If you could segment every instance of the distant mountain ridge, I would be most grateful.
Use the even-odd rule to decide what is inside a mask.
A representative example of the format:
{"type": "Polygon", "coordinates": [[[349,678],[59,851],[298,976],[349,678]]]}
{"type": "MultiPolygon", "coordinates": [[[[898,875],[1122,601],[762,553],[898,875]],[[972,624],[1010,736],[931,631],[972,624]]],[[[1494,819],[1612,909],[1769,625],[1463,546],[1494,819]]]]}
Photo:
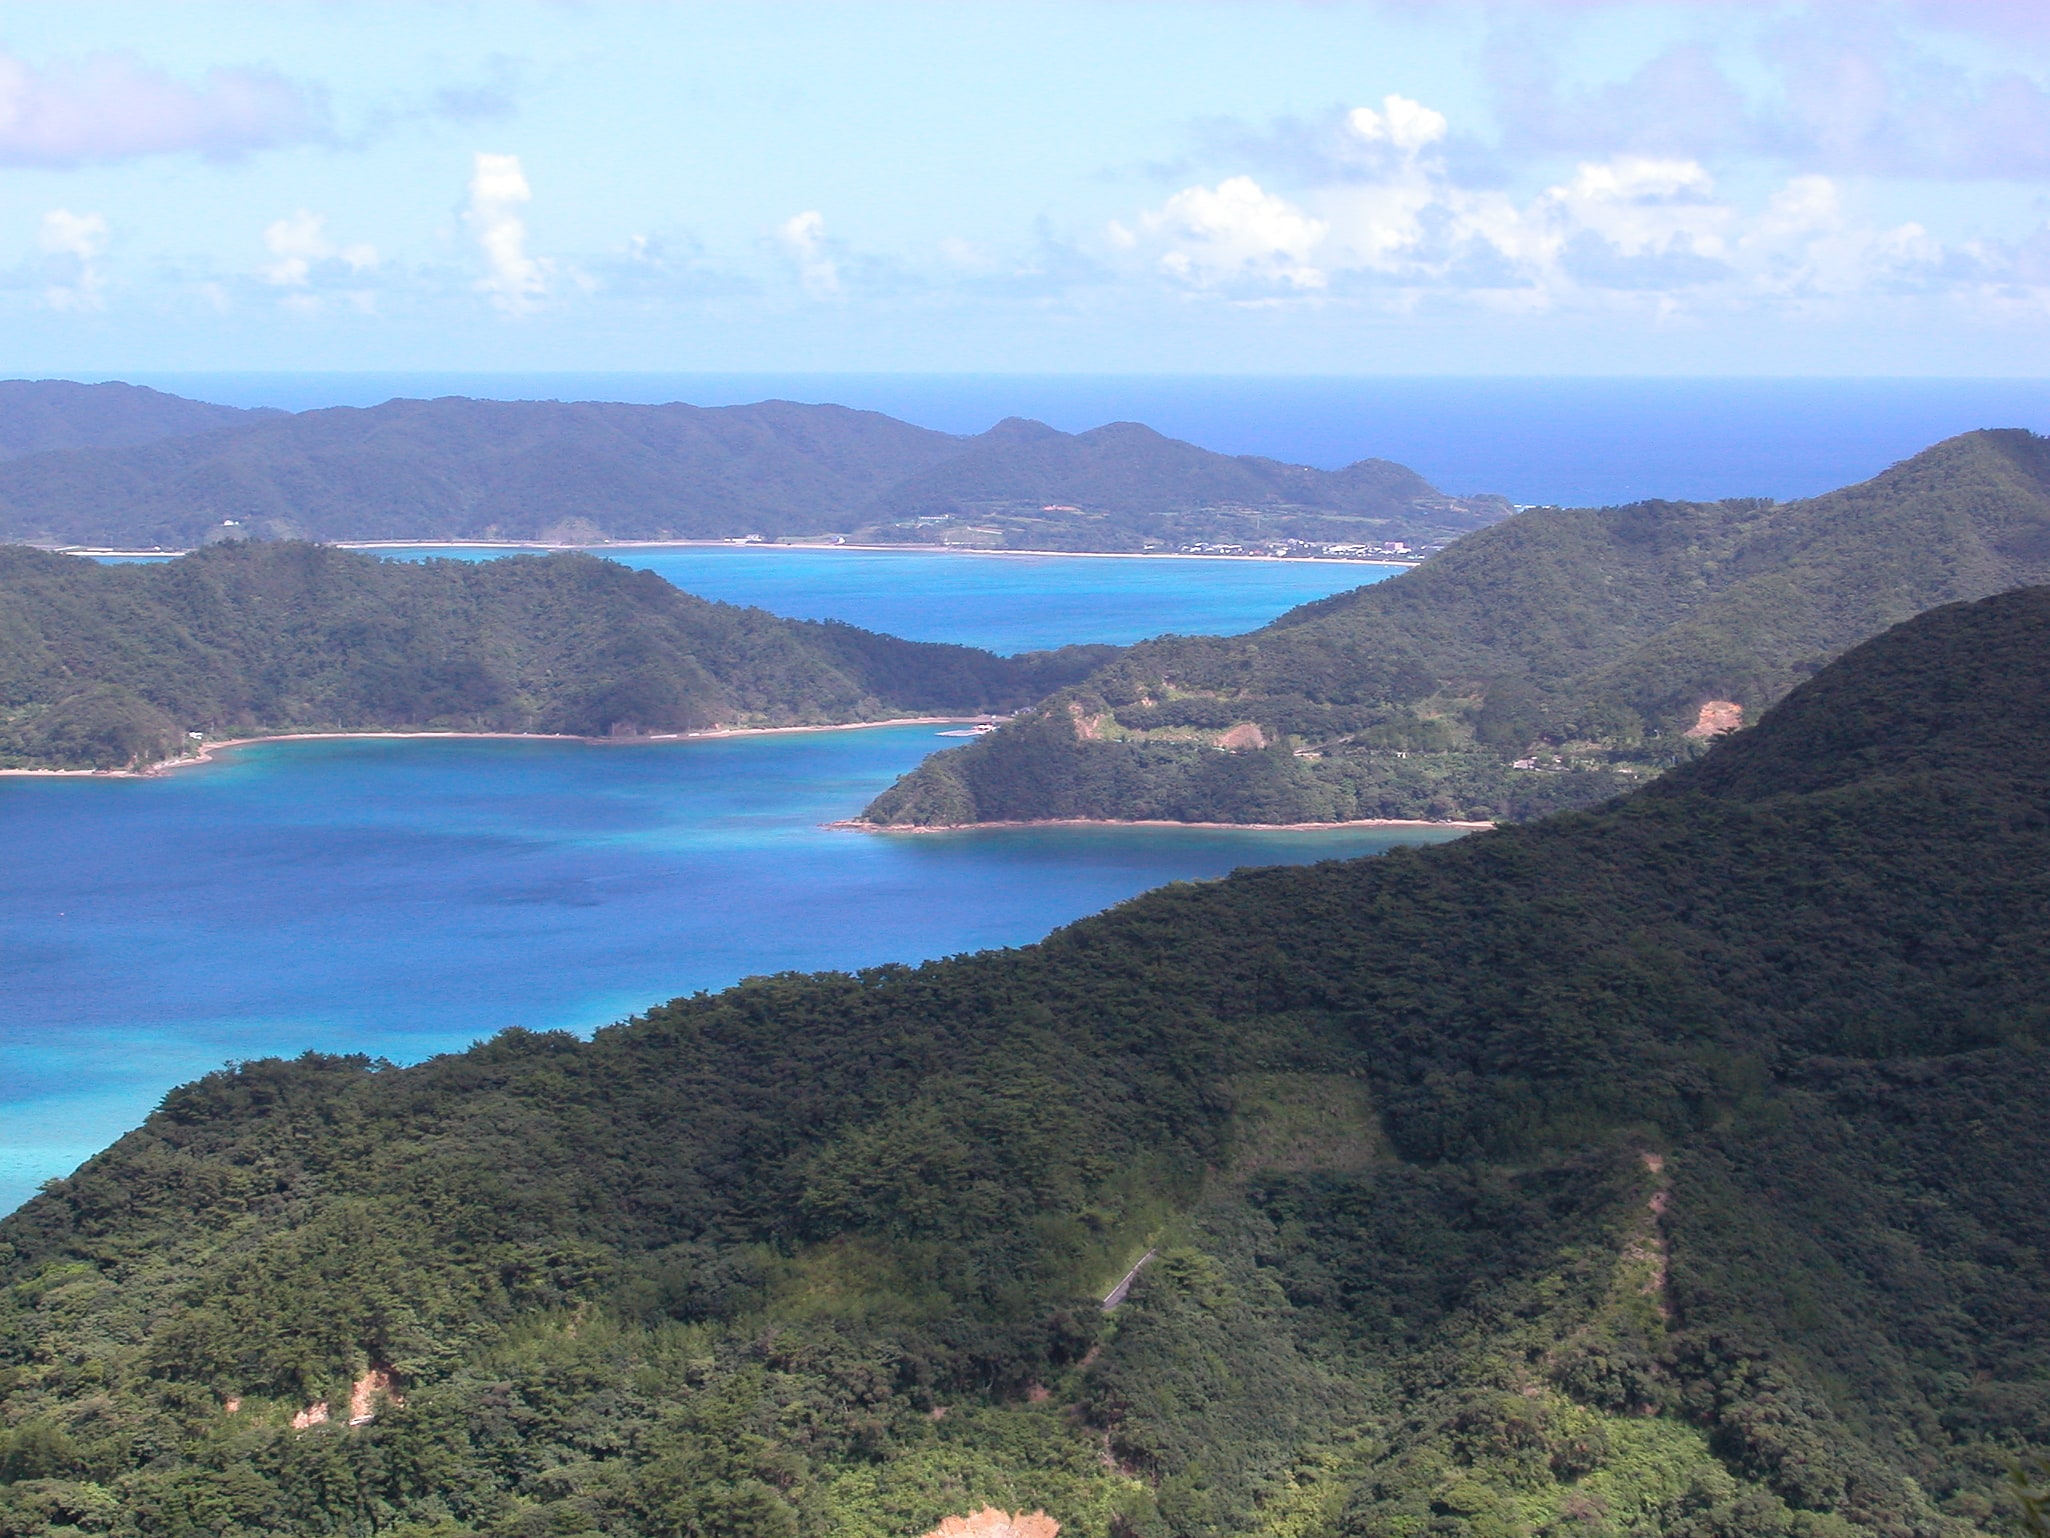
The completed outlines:
{"type": "Polygon", "coordinates": [[[0,461],[57,450],[121,448],[243,424],[281,414],[204,403],[125,383],[82,384],[63,380],[0,380],[0,461]]]}
{"type": "Polygon", "coordinates": [[[864,813],[882,825],[1078,818],[1290,823],[1370,818],[1522,818],[1602,800],[1691,755],[1707,733],[1750,720],[1847,647],[1938,604],[2050,580],[2050,440],[2019,430],[1991,430],[1948,439],[1865,483],[1801,502],[1644,503],[1612,509],[1534,510],[1470,535],[1414,572],[1304,606],[1243,637],[1166,637],[1129,648],[1089,679],[966,748],[930,757],[864,813]]]}
{"type": "Polygon", "coordinates": [[[108,769],[147,765],[185,751],[193,740],[286,731],[463,730],[623,737],[733,727],[831,724],[924,714],[968,715],[1016,709],[1081,676],[1111,648],[1081,646],[1005,659],[970,647],[911,642],[841,624],[793,620],[685,594],[653,574],[577,553],[479,562],[399,562],[301,543],[230,541],[160,565],[104,566],[59,554],[0,546],[0,766],[108,769]]]}
{"type": "Polygon", "coordinates": [[[1498,501],[1446,498],[1414,471],[1388,461],[1369,458],[1332,473],[1257,456],[1224,457],[1166,437],[1136,423],[1114,423],[1072,436],[1034,421],[1012,417],[966,443],[961,452],[891,488],[866,511],[875,521],[938,515],[953,521],[988,520],[1055,546],[1088,536],[1090,519],[1115,513],[1122,528],[1163,541],[1197,532],[1252,541],[1271,533],[1329,539],[1385,538],[1426,529],[1444,534],[1479,527],[1508,512],[1498,501]],[[1187,516],[1200,509],[1212,513],[1198,525],[1187,516]],[[1074,504],[1071,516],[1060,518],[1061,504],[1074,504]]]}
{"type": "Polygon", "coordinates": [[[260,416],[131,446],[81,446],[0,463],[0,540],[68,545],[183,548],[226,535],[330,541],[472,539],[588,541],[832,534],[1011,547],[1129,549],[1186,538],[1260,538],[1313,529],[1323,539],[1446,539],[1508,513],[1500,498],[1446,498],[1408,469],[1373,459],[1334,473],[1250,456],[1223,456],[1127,423],[1073,435],[1014,419],[969,439],[842,407],[773,401],[734,407],[488,401],[453,398],[260,416]]]}

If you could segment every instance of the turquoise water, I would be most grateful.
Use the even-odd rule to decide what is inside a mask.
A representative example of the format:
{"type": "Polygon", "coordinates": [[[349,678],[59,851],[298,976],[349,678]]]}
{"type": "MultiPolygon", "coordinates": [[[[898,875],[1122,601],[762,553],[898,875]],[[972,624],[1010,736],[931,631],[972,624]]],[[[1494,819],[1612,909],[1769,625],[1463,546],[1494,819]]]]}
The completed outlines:
{"type": "MultiPolygon", "coordinates": [[[[1259,627],[1292,607],[1395,575],[1404,568],[1374,563],[1248,559],[1137,558],[728,546],[603,550],[605,557],[656,572],[687,592],[802,619],[835,619],[909,639],[973,645],[1008,654],[1084,642],[1127,644],[1163,633],[1234,634],[1259,627]]],[[[400,559],[441,555],[483,560],[513,552],[471,546],[380,552],[400,559]]]]}
{"type": "Polygon", "coordinates": [[[943,742],[926,726],[618,746],[529,740],[337,740],[260,744],[153,780],[0,778],[0,977],[7,979],[0,1040],[0,1211],[136,1124],[168,1087],[232,1059],[321,1048],[416,1060],[513,1025],[584,1030],[677,994],[776,970],[848,967],[1030,942],[1061,924],[1171,880],[1214,876],[1239,866],[1350,856],[1450,835],[1434,830],[1029,829],[893,837],[828,829],[943,742]]]}

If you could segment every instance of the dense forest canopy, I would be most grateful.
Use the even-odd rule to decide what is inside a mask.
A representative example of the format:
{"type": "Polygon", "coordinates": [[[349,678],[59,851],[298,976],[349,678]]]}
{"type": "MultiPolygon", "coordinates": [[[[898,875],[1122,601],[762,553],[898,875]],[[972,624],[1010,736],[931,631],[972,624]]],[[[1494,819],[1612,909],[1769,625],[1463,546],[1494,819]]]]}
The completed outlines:
{"type": "Polygon", "coordinates": [[[934,824],[1072,817],[1280,823],[1381,817],[1522,818],[1605,799],[1690,756],[1705,736],[1755,715],[1844,649],[1932,606],[2050,579],[2050,440],[2017,430],[1976,432],[1943,442],[1869,482],[1802,502],[1645,503],[1601,510],[1535,510],[1467,536],[1414,572],[1303,607],[1244,637],[1168,637],[1128,649],[1089,678],[998,733],[925,762],[864,814],[882,824],[934,824]]]}
{"type": "Polygon", "coordinates": [[[341,1534],[908,1538],[982,1506],[1048,1513],[1070,1538],[1662,1535],[1666,1538],[1960,1538],[2015,1530],[2002,1476],[2015,1451],[2050,1444],[2050,1133],[2038,1105],[2050,980],[2050,589],[1940,608],[1849,652],[1751,727],[1624,801],[1429,848],[1164,888],[1020,949],[851,975],[777,976],[663,1005],[589,1040],[517,1032],[414,1068],[324,1057],[239,1064],[172,1093],[145,1125],[0,1224],[0,1533],[341,1534]],[[1114,1313],[1096,1301],[1147,1250],[1155,1254],[1114,1313]]]}
{"type": "Polygon", "coordinates": [[[122,768],[178,754],[191,739],[278,731],[475,730],[629,736],[731,727],[842,723],[910,715],[1004,712],[1079,678],[1111,648],[1081,646],[1009,659],[967,647],[909,642],[838,623],[796,621],[684,594],[657,576],[583,554],[402,562],[300,543],[226,542],[162,564],[104,566],[70,556],[0,545],[0,766],[122,768]]]}
{"type": "Polygon", "coordinates": [[[551,401],[395,400],[376,407],[244,414],[184,401],[179,405],[238,419],[204,432],[69,440],[35,432],[60,386],[0,386],[0,449],[14,436],[49,451],[0,465],[0,540],[116,548],[185,548],[227,533],[256,538],[329,540],[540,539],[569,544],[628,539],[854,534],[871,539],[1051,549],[1138,550],[1151,543],[1295,533],[1327,541],[1444,539],[1509,514],[1502,498],[1447,498],[1405,467],[1370,459],[1334,473],[1251,456],[1219,455],[1127,422],[1076,435],[1014,419],[972,438],[931,431],[872,412],[778,401],[718,408],[551,401]]]}

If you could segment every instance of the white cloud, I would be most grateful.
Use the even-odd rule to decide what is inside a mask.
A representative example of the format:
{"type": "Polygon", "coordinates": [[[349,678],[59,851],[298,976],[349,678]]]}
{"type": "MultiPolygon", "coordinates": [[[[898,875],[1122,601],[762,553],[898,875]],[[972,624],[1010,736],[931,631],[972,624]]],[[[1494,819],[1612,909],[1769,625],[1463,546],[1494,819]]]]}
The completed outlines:
{"type": "Polygon", "coordinates": [[[815,298],[832,298],[841,295],[843,287],[839,265],[828,247],[822,214],[815,209],[797,214],[778,227],[778,237],[797,265],[800,282],[808,294],[815,298]]]}
{"type": "Polygon", "coordinates": [[[1441,114],[1413,100],[1394,94],[1384,97],[1382,110],[1378,113],[1367,107],[1356,108],[1346,116],[1348,125],[1355,134],[1369,142],[1389,144],[1401,151],[1414,153],[1445,138],[1448,127],[1447,119],[1441,114]]]}
{"type": "Polygon", "coordinates": [[[39,234],[39,247],[45,252],[51,280],[45,291],[45,301],[54,309],[72,311],[104,309],[105,276],[96,261],[104,251],[108,235],[107,221],[99,214],[79,215],[61,207],[44,214],[39,234]]]}
{"type": "Polygon", "coordinates": [[[476,153],[464,217],[484,256],[487,272],[474,286],[502,311],[515,316],[531,313],[547,293],[549,264],[526,253],[526,228],[521,212],[533,197],[518,155],[476,153]]]}
{"type": "Polygon", "coordinates": [[[1108,245],[1128,261],[1195,291],[1279,301],[1304,298],[1412,309],[1427,297],[1498,310],[1641,307],[1660,317],[1778,306],[1801,310],[1887,294],[1980,295],[2004,281],[2005,296],[2044,265],[2031,248],[1947,247],[1918,224],[1874,225],[1847,208],[1841,188],[1824,176],[1797,176],[1749,207],[1724,195],[1706,165],[1687,156],[1623,154],[1581,162],[1570,174],[1525,195],[1460,180],[1440,150],[1449,128],[1440,113],[1392,95],[1381,106],[1347,113],[1344,129],[1383,151],[1379,163],[1304,160],[1306,186],[1274,188],[1242,175],[1184,188],[1153,209],[1107,228],[1108,245]]]}
{"type": "Polygon", "coordinates": [[[1682,255],[1714,260],[1726,255],[1724,234],[1734,219],[1734,209],[1716,200],[1713,178],[1703,166],[1688,160],[1622,156],[1608,161],[1581,165],[1569,182],[1546,190],[1536,211],[1562,245],[1580,236],[1590,236],[1622,256],[1631,258],[1682,255]]]}
{"type": "Polygon", "coordinates": [[[200,85],[186,84],[125,55],[105,54],[42,70],[11,54],[0,52],[0,165],[62,166],[192,150],[215,158],[233,158],[252,151],[324,136],[325,114],[317,94],[265,69],[229,68],[211,70],[200,85]]]}
{"type": "Polygon", "coordinates": [[[1892,289],[1922,285],[1945,265],[1947,254],[1919,223],[1908,222],[1887,229],[1859,225],[1844,208],[1840,189],[1830,177],[1813,175],[1794,178],[1775,194],[1741,240],[1743,254],[1761,289],[1795,298],[1848,297],[1877,288],[1892,289]]]}
{"type": "MultiPolygon", "coordinates": [[[[1194,186],[1173,195],[1160,209],[1141,215],[1141,228],[1165,246],[1158,259],[1161,269],[1190,285],[1207,288],[1251,283],[1305,290],[1323,289],[1327,278],[1309,259],[1328,233],[1328,223],[1308,216],[1286,200],[1261,188],[1250,176],[1228,178],[1213,188],[1194,186]]],[[[1134,240],[1132,233],[1114,225],[1112,239],[1134,240]]]]}
{"type": "Polygon", "coordinates": [[[263,269],[265,280],[276,287],[303,288],[311,284],[317,264],[336,263],[353,276],[376,268],[380,257],[374,247],[362,242],[339,248],[327,235],[325,218],[304,209],[265,227],[264,244],[275,260],[263,269]]]}

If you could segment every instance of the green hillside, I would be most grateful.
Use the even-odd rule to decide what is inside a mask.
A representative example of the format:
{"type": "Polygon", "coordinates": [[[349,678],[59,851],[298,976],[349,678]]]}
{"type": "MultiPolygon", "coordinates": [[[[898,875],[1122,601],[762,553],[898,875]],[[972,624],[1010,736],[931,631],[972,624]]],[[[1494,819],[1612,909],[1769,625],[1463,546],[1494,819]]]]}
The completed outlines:
{"type": "Polygon", "coordinates": [[[1606,510],[1536,510],[1477,533],[1402,577],[1305,606],[1242,638],[1166,638],[1129,649],[1089,679],[1002,731],[921,765],[866,812],[877,823],[920,824],[1083,817],[1282,823],[1370,818],[1522,818],[1598,802],[1687,758],[1717,725],[1751,718],[1844,649],[1926,608],[2050,579],[2050,441],[2018,430],[1955,437],[1863,484],[1803,502],[1647,503],[1606,510]]]}
{"type": "MultiPolygon", "coordinates": [[[[51,436],[50,414],[81,420],[88,403],[25,384],[0,387],[0,456],[14,432],[29,446],[60,449],[0,463],[0,539],[57,545],[180,549],[224,536],[331,541],[489,539],[584,544],[601,540],[852,535],[868,540],[1058,549],[1137,550],[1149,544],[1287,535],[1331,541],[1444,540],[1509,513],[1500,497],[1446,498],[1406,468],[1372,459],[1336,472],[1214,453],[1127,423],[1075,435],[1015,419],[973,438],[940,433],[871,412],[779,401],[715,408],[556,401],[394,400],[373,408],[250,414],[154,395],[158,408],[186,407],[185,435],[51,436]]],[[[131,417],[142,405],[118,396],[131,417]]]]}
{"type": "Polygon", "coordinates": [[[174,756],[192,740],[280,731],[471,730],[630,736],[740,726],[827,724],[922,714],[969,714],[1014,709],[1080,677],[1111,648],[1083,646],[1007,659],[967,647],[914,643],[836,623],[803,622],[691,597],[650,574],[577,553],[479,562],[398,562],[307,544],[226,542],[162,564],[105,566],[63,555],[0,545],[0,767],[118,768],[174,756]]]}
{"type": "Polygon", "coordinates": [[[1070,1538],[1662,1535],[1666,1538],[1958,1538],[2016,1530],[2002,1475],[2012,1455],[2050,1443],[2050,1137],[2037,1103],[2050,982],[2050,589],[1942,608],[1851,652],[1749,729],[1622,803],[1414,851],[1165,888],[1022,949],[853,975],[778,976],[666,1004],[591,1040],[519,1033],[410,1069],[334,1057],[240,1064],[173,1093],[147,1124],[0,1224],[0,1530],[7,1534],[904,1535],[983,1507],[1047,1512],[1070,1538]],[[1114,1313],[1095,1302],[1148,1249],[1156,1253],[1114,1313]]]}

